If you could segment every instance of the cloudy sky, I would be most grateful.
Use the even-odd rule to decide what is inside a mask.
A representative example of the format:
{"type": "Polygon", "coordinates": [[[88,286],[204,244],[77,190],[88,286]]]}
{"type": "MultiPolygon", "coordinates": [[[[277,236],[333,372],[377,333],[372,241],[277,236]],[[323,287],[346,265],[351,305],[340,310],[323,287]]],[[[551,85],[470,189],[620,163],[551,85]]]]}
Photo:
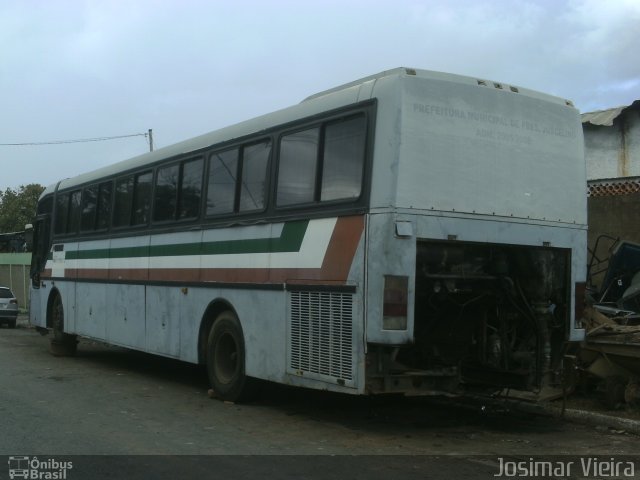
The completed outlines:
{"type": "MultiPolygon", "coordinates": [[[[571,99],[582,112],[629,104],[640,97],[640,0],[245,0],[0,0],[0,144],[47,142],[140,134],[152,129],[156,148],[297,103],[310,94],[393,67],[404,66],[469,75],[534,89],[571,99]]],[[[149,151],[145,136],[115,140],[51,145],[0,146],[0,189],[31,183],[47,184],[149,151]]]]}

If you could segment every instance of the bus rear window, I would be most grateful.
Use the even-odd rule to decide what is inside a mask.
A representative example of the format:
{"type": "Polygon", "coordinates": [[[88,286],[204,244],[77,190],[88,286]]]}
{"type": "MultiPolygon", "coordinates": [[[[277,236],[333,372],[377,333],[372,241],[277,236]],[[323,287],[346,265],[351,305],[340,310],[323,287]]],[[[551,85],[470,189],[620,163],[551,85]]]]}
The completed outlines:
{"type": "Polygon", "coordinates": [[[10,289],[6,288],[0,288],[0,298],[6,299],[11,298],[15,298],[14,294],[12,293],[10,289]]]}

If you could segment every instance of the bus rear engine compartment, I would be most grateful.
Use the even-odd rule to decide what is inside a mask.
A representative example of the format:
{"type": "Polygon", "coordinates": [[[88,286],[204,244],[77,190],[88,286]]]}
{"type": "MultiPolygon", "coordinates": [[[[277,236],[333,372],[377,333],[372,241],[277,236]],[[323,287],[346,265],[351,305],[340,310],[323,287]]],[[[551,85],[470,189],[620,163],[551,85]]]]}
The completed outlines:
{"type": "Polygon", "coordinates": [[[553,374],[558,371],[562,358],[570,312],[570,251],[556,248],[472,243],[419,241],[417,247],[415,294],[414,340],[412,345],[391,347],[371,346],[369,364],[377,374],[369,375],[370,385],[378,391],[403,391],[410,393],[481,391],[495,391],[503,389],[534,391],[553,381],[553,374]]]}

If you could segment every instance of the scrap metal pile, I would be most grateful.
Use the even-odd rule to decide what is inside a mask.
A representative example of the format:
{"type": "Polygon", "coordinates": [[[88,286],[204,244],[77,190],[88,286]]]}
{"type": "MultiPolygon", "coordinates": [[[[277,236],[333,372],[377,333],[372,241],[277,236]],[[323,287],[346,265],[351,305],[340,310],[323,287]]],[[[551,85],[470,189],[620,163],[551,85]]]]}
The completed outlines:
{"type": "Polygon", "coordinates": [[[618,408],[626,404],[638,404],[640,400],[640,245],[614,239],[606,257],[601,261],[596,255],[601,238],[596,242],[589,268],[589,287],[585,312],[586,337],[580,349],[580,360],[583,367],[587,372],[599,380],[599,386],[606,404],[611,408],[618,408]]]}

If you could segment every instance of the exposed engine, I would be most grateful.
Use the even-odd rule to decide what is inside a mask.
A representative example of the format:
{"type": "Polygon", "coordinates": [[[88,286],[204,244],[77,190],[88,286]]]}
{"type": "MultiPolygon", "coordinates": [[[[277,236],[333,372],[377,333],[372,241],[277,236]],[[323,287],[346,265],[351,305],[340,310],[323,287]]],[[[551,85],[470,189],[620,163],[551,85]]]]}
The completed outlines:
{"type": "Polygon", "coordinates": [[[434,373],[454,366],[461,384],[479,386],[496,386],[521,389],[531,389],[540,386],[543,377],[557,367],[561,358],[570,303],[568,283],[569,251],[549,248],[442,242],[419,242],[417,256],[414,346],[399,350],[396,359],[397,363],[411,368],[434,373]]]}

